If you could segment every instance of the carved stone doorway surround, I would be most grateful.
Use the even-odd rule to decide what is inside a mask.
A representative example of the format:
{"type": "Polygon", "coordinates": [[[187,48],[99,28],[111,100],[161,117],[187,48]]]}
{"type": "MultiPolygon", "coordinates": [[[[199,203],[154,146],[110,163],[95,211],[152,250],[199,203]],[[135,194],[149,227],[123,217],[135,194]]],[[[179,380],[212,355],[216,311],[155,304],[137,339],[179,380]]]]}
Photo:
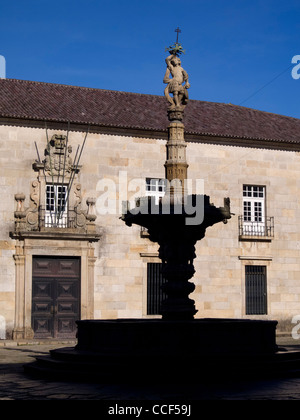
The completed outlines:
{"type": "Polygon", "coordinates": [[[15,273],[15,324],[13,332],[13,339],[15,340],[35,338],[31,323],[32,313],[32,264],[33,256],[65,256],[80,257],[81,261],[81,295],[80,299],[81,305],[81,319],[94,319],[94,268],[96,260],[94,253],[94,248],[93,241],[86,238],[81,238],[76,240],[68,238],[60,239],[38,237],[34,238],[32,234],[28,237],[24,237],[16,240],[16,252],[14,256],[16,269],[15,273]]]}
{"type": "Polygon", "coordinates": [[[100,240],[100,236],[97,232],[96,223],[95,198],[86,198],[87,210],[82,207],[79,159],[74,164],[71,157],[72,149],[68,136],[58,134],[54,134],[49,142],[47,137],[47,146],[44,153],[46,158],[41,162],[40,155],[31,167],[38,174],[36,178],[31,184],[31,192],[29,198],[29,206],[25,206],[26,195],[22,193],[15,194],[16,207],[14,232],[10,232],[10,237],[16,241],[16,251],[14,256],[16,269],[15,290],[15,324],[13,332],[13,339],[28,339],[33,338],[32,319],[32,263],[33,256],[62,257],[79,257],[81,261],[81,286],[80,307],[81,319],[94,319],[94,270],[95,260],[93,243],[100,240]]]}

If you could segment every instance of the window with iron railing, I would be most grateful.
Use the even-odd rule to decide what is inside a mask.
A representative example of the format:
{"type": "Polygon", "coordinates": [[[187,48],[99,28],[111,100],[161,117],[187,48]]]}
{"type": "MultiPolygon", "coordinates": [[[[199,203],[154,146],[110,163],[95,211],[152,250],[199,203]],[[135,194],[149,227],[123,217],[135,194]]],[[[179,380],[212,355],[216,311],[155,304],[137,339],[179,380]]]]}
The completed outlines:
{"type": "Polygon", "coordinates": [[[244,238],[251,237],[259,237],[272,238],[274,235],[274,217],[267,217],[266,212],[266,188],[263,186],[243,185],[243,216],[239,216],[239,236],[244,238]]]}
{"type": "Polygon", "coordinates": [[[69,227],[69,211],[68,207],[67,186],[63,185],[48,184],[46,187],[46,193],[45,208],[40,207],[40,212],[42,213],[43,227],[53,227],[64,228],[69,227]]]}
{"type": "Polygon", "coordinates": [[[255,223],[257,227],[258,232],[262,231],[265,221],[265,187],[261,186],[255,186],[243,185],[243,204],[244,226],[246,227],[248,223],[251,227],[251,224],[255,223]]]}
{"type": "Polygon", "coordinates": [[[258,223],[254,221],[245,223],[244,216],[239,216],[239,235],[241,239],[244,238],[244,239],[254,237],[259,239],[260,238],[272,239],[274,236],[274,217],[265,217],[263,221],[258,223]]]}

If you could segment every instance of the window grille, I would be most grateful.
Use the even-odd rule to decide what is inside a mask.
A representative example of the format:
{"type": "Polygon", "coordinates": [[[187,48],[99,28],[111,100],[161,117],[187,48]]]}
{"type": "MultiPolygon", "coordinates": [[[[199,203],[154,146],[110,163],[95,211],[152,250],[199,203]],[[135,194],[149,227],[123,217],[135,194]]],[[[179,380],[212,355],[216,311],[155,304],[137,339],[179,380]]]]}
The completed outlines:
{"type": "Polygon", "coordinates": [[[161,288],[167,281],[163,278],[162,273],[162,263],[148,263],[147,266],[147,315],[160,315],[160,309],[162,301],[167,298],[167,295],[163,292],[161,288]]]}
{"type": "Polygon", "coordinates": [[[255,266],[250,265],[245,267],[246,293],[246,315],[267,315],[267,271],[266,266],[255,266]]]}

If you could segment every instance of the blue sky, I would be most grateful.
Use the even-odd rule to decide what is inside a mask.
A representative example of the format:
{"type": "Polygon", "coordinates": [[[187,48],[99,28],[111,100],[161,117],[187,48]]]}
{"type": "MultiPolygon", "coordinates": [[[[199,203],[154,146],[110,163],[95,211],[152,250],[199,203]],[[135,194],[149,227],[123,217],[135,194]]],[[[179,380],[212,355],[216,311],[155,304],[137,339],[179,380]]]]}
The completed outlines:
{"type": "Polygon", "coordinates": [[[10,2],[4,1],[0,2],[0,54],[6,58],[6,77],[11,78],[143,93],[163,95],[164,86],[162,82],[165,70],[166,47],[174,43],[176,36],[174,30],[178,25],[182,30],[180,40],[187,54],[182,57],[182,64],[189,74],[191,87],[189,96],[193,99],[229,103],[300,118],[300,80],[293,80],[291,73],[293,56],[300,55],[300,5],[299,0],[161,0],[26,0],[15,0],[10,2]]]}

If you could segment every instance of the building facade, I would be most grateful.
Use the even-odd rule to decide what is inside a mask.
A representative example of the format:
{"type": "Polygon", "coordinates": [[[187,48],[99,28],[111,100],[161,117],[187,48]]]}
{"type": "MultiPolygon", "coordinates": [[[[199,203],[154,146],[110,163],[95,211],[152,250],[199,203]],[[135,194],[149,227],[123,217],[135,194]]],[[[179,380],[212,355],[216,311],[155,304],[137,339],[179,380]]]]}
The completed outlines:
{"type": "MultiPolygon", "coordinates": [[[[123,201],[146,195],[164,196],[167,129],[166,103],[163,97],[14,80],[2,79],[0,83],[0,185],[1,191],[0,214],[0,338],[70,338],[76,336],[76,319],[158,318],[160,302],[164,297],[159,287],[163,281],[157,245],[149,240],[146,232],[135,226],[128,228],[120,219],[123,201]]],[[[300,199],[298,193],[300,186],[300,120],[227,104],[190,101],[185,112],[185,136],[187,143],[188,176],[193,190],[200,184],[215,206],[223,206],[223,197],[230,197],[232,217],[226,225],[218,224],[208,229],[205,238],[197,244],[196,274],[193,279],[197,289],[190,297],[195,300],[198,311],[196,317],[274,319],[279,321],[279,331],[291,331],[293,317],[300,314],[300,199]]]]}

